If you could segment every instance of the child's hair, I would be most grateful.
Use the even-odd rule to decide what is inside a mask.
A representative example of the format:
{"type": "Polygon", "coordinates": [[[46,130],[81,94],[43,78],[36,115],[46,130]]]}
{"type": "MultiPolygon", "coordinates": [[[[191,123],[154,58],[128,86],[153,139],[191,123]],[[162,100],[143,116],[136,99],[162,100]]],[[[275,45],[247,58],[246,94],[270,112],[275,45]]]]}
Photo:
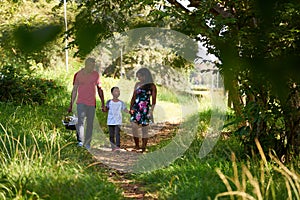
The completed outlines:
{"type": "Polygon", "coordinates": [[[115,86],[111,88],[111,93],[113,93],[114,89],[118,89],[120,88],[115,86]]]}

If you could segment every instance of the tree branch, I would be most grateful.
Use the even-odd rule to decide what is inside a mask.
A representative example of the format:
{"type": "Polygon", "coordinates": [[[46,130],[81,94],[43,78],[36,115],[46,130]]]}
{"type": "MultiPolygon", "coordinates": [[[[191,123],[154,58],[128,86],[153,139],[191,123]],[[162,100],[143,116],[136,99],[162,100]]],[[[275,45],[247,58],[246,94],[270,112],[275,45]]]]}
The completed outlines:
{"type": "MultiPolygon", "coordinates": [[[[217,4],[217,5],[213,7],[210,11],[213,15],[222,15],[223,18],[233,17],[233,14],[227,11],[226,11],[225,7],[220,4],[217,4]]],[[[189,0],[190,4],[189,3],[188,7],[193,7],[198,8],[200,5],[201,1],[199,0],[189,0]]]]}
{"type": "Polygon", "coordinates": [[[222,6],[218,4],[219,5],[214,6],[211,10],[212,14],[215,14],[220,15],[224,18],[234,17],[232,13],[226,11],[225,7],[222,6]]]}
{"type": "Polygon", "coordinates": [[[186,8],[181,4],[175,0],[167,0],[169,3],[177,7],[178,8],[179,8],[185,11],[185,12],[189,12],[191,11],[186,8]]]}

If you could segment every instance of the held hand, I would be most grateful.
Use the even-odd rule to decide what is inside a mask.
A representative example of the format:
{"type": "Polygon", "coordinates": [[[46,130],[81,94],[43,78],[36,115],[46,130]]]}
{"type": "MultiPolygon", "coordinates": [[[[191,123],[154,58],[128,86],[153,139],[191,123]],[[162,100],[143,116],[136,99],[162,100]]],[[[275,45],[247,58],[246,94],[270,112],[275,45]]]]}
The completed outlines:
{"type": "Polygon", "coordinates": [[[103,105],[101,109],[103,113],[104,112],[107,112],[108,111],[107,107],[103,105]]]}

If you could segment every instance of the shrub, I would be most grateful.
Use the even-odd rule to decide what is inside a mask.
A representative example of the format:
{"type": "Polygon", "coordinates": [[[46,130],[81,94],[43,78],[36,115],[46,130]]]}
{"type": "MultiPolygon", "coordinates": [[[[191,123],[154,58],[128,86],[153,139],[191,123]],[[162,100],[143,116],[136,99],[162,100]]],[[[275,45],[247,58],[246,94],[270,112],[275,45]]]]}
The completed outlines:
{"type": "Polygon", "coordinates": [[[7,65],[2,67],[0,71],[0,101],[5,102],[12,102],[18,104],[22,103],[25,104],[29,104],[36,103],[40,105],[45,103],[50,93],[53,94],[57,93],[63,89],[63,87],[57,84],[57,82],[53,80],[49,80],[42,78],[32,76],[30,71],[24,70],[11,65],[7,65]]]}

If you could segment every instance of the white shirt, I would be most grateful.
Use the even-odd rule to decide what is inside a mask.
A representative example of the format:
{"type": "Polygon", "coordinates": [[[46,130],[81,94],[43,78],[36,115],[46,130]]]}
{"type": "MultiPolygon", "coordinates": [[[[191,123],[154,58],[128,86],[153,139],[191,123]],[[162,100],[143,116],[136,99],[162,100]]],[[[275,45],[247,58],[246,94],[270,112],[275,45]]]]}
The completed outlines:
{"type": "Polygon", "coordinates": [[[119,100],[118,102],[114,102],[113,100],[108,100],[106,106],[109,110],[108,109],[107,125],[122,125],[122,115],[121,111],[124,111],[126,108],[125,103],[123,101],[119,100]]]}

